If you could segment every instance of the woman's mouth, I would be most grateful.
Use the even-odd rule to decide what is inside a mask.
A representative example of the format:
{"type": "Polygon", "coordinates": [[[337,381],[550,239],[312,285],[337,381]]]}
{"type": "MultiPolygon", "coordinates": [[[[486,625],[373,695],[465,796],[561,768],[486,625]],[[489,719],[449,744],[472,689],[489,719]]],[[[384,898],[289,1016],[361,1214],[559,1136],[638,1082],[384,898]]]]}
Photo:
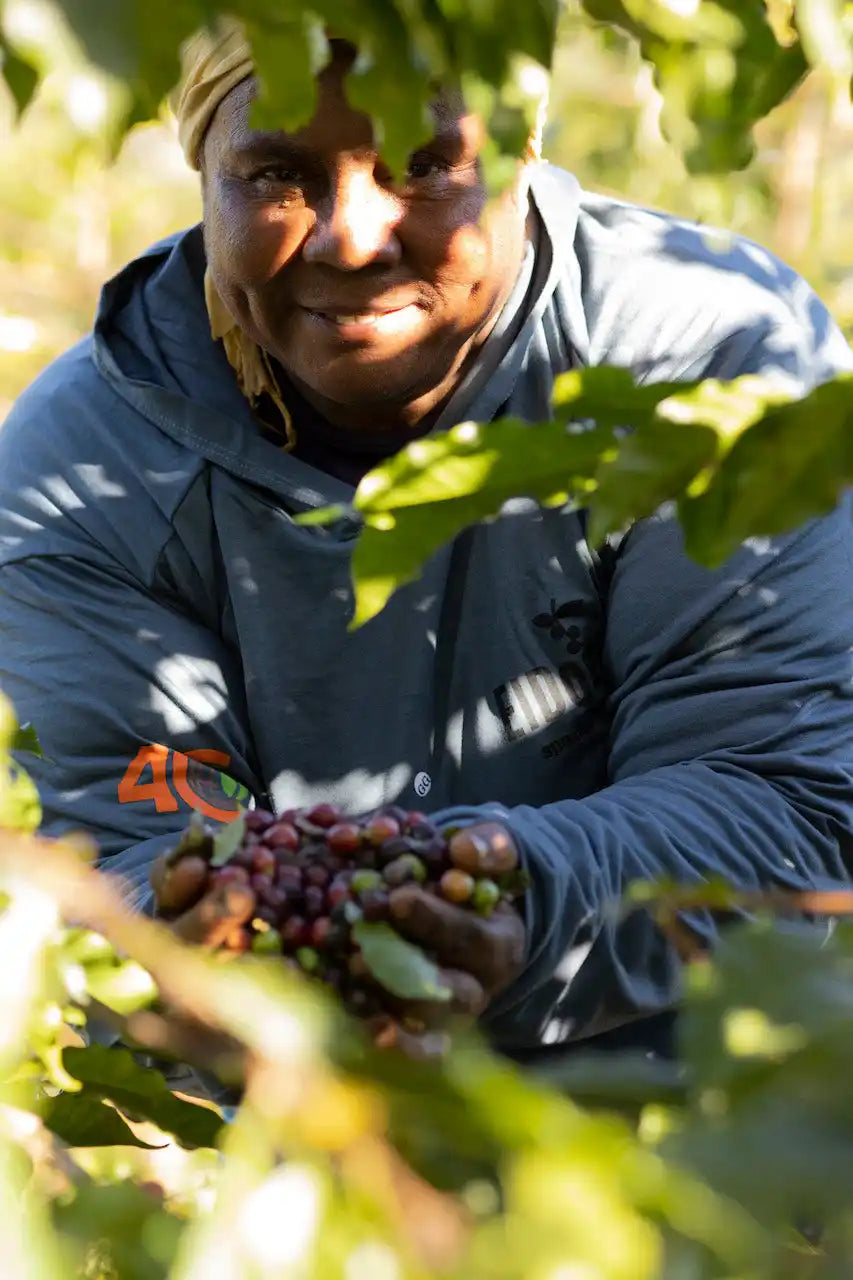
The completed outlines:
{"type": "Polygon", "coordinates": [[[322,309],[306,308],[307,314],[315,321],[341,338],[348,339],[374,336],[391,336],[404,333],[416,326],[421,317],[421,309],[415,304],[407,304],[396,308],[352,312],[334,309],[322,309]]]}

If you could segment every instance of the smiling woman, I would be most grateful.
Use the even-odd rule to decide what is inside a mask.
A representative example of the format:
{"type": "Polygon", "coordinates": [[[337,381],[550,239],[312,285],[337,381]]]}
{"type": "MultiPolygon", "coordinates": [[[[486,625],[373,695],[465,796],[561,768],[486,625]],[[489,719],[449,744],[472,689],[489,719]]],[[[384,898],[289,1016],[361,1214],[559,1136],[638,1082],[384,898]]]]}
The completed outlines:
{"type": "MultiPolygon", "coordinates": [[[[229,331],[228,316],[239,326],[241,345],[248,339],[270,358],[259,357],[282,403],[279,370],[303,398],[332,428],[385,434],[390,448],[429,428],[491,330],[522,268],[527,213],[524,171],[520,164],[518,183],[484,213],[486,197],[477,159],[483,140],[481,121],[465,111],[458,94],[440,97],[434,108],[435,133],[411,158],[406,175],[392,175],[378,152],[369,118],[351,108],[346,97],[346,77],[356,54],[350,45],[331,40],[331,61],[319,78],[315,118],[295,135],[255,132],[248,121],[255,86],[249,75],[216,101],[232,76],[216,79],[208,104],[212,119],[201,141],[198,137],[198,95],[184,94],[178,106],[188,157],[200,165],[203,181],[209,305],[219,334],[229,331]],[[191,99],[195,110],[184,118],[181,111],[191,99]]],[[[229,65],[235,49],[225,45],[229,65]]]]}
{"type": "MultiPolygon", "coordinates": [[[[167,856],[192,810],[223,821],[230,807],[216,798],[243,787],[261,811],[327,806],[347,815],[420,809],[483,857],[515,847],[532,879],[523,907],[480,919],[415,882],[383,907],[398,930],[433,954],[451,991],[471,994],[453,1015],[482,1018],[499,1047],[516,1054],[620,1028],[645,1048],[661,1044],[680,996],[679,958],[647,915],[622,921],[614,906],[632,880],[725,878],[746,891],[773,885],[798,890],[849,882],[853,839],[853,603],[849,572],[853,523],[842,509],[779,542],[750,543],[713,574],[687,559],[676,523],[664,510],[602,546],[591,543],[584,512],[515,496],[553,467],[555,493],[565,488],[546,429],[556,380],[613,364],[644,384],[766,373],[805,391],[850,364],[849,348],[809,286],[770,254],[735,238],[712,249],[706,228],[583,190],[571,172],[521,159],[509,189],[490,205],[481,172],[485,126],[447,86],[403,172],[390,172],[368,118],[350,103],[354,49],[331,40],[311,120],[293,132],[252,128],[253,65],[248,48],[234,35],[191,52],[178,112],[187,159],[201,171],[205,220],[132,260],[104,289],[94,330],[22,396],[0,436],[0,679],[24,719],[37,725],[45,756],[32,762],[50,834],[87,826],[140,903],[162,910],[167,856]],[[469,422],[442,457],[443,497],[424,513],[423,471],[396,457],[398,529],[459,527],[461,471],[487,473],[499,518],[466,530],[362,628],[351,628],[355,489],[376,457],[395,455],[403,441],[469,422]],[[295,518],[332,505],[338,520],[303,525],[295,518]]],[[[269,883],[233,884],[237,896],[206,896],[198,876],[164,904],[184,938],[228,940],[263,902],[269,883]]],[[[316,893],[291,902],[297,922],[316,912],[316,893]]],[[[709,942],[714,924],[698,917],[688,926],[709,942]]],[[[418,447],[436,457],[444,446],[437,438],[418,447]]]]}

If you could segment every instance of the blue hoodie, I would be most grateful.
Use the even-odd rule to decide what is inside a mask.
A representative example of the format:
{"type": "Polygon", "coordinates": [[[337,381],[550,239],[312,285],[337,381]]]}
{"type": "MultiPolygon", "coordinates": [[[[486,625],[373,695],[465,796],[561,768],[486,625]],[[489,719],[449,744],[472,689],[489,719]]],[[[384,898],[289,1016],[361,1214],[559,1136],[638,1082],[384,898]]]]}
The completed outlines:
{"type": "MultiPolygon", "coordinates": [[[[853,836],[853,529],[846,509],[776,541],[754,539],[714,573],[685,557],[678,527],[665,511],[601,548],[588,545],[582,512],[541,509],[523,498],[441,551],[375,620],[351,634],[350,558],[358,527],[349,517],[330,527],[297,527],[294,514],[352,498],[351,487],[265,439],[208,327],[202,292],[204,249],[198,227],[135,260],[105,288],[93,334],[47,369],[17,403],[0,436],[0,681],[22,717],[37,726],[46,756],[26,762],[40,787],[49,834],[84,826],[99,838],[104,866],[124,876],[135,904],[148,904],[147,869],[197,808],[212,821],[227,821],[249,796],[276,809],[328,800],[353,813],[393,801],[463,821],[498,815],[515,834],[531,874],[526,968],[489,1010],[484,1023],[500,1047],[512,1052],[584,1038],[670,1010],[679,998],[679,960],[646,915],[619,922],[613,910],[628,882],[667,875],[688,883],[719,875],[744,888],[774,885],[796,889],[849,883],[853,836]]],[[[539,229],[524,280],[470,378],[457,390],[438,425],[511,413],[534,423],[548,415],[553,377],[570,367],[624,365],[644,381],[780,372],[804,391],[852,364],[849,348],[809,286],[761,248],[739,239],[716,244],[697,226],[581,191],[571,176],[543,165],[531,185],[539,229]]],[[[693,925],[711,939],[713,922],[698,917],[693,925]]]]}

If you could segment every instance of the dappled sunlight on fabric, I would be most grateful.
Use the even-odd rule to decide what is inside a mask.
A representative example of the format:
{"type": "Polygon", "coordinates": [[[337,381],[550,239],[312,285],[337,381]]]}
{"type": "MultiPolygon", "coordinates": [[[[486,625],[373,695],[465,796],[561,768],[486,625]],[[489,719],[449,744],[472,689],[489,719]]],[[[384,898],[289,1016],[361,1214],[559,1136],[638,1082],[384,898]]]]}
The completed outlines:
{"type": "Polygon", "coordinates": [[[93,497],[101,498],[124,498],[128,496],[127,491],[123,486],[109,479],[102,464],[94,464],[76,463],[73,468],[93,497]]]}
{"type": "Polygon", "coordinates": [[[399,796],[412,778],[413,770],[408,763],[397,763],[380,774],[374,774],[363,768],[358,768],[336,778],[307,780],[298,772],[290,770],[280,771],[272,781],[271,789],[273,793],[279,791],[288,797],[288,807],[301,807],[313,803],[319,789],[333,803],[351,813],[367,812],[387,802],[389,796],[399,796]]]}
{"type": "Polygon", "coordinates": [[[227,697],[218,665],[214,662],[200,657],[181,654],[174,654],[160,660],[155,667],[156,684],[151,689],[150,709],[161,715],[167,731],[174,734],[189,733],[200,725],[214,722],[227,705],[227,697]]]}

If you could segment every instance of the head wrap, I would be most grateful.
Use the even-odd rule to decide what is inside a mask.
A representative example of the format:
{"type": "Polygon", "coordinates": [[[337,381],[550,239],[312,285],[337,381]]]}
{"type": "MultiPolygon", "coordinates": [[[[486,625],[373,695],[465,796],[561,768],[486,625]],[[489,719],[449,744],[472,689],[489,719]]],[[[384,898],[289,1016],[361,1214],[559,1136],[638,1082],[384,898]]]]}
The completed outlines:
{"type": "MultiPolygon", "coordinates": [[[[251,51],[242,26],[232,19],[220,19],[214,28],[204,30],[187,42],[183,49],[181,84],[174,103],[180,143],[189,166],[199,171],[204,138],[219,106],[233,89],[253,74],[254,68],[251,51]]],[[[283,400],[268,353],[245,334],[219,295],[208,268],[204,280],[205,297],[213,339],[222,341],[226,356],[236,376],[239,387],[254,409],[258,408],[262,397],[268,396],[281,414],[287,450],[297,443],[292,418],[283,400]]],[[[535,129],[528,144],[525,160],[538,160],[541,155],[541,142],[547,97],[545,92],[539,105],[535,129]]]]}
{"type": "Polygon", "coordinates": [[[241,27],[235,22],[222,21],[215,29],[202,31],[187,42],[183,49],[181,85],[175,103],[179,140],[188,163],[194,169],[199,170],[202,144],[207,130],[219,105],[236,86],[253,74],[251,49],[241,27]]]}
{"type": "MultiPolygon", "coordinates": [[[[204,137],[219,106],[232,90],[254,73],[251,50],[239,23],[221,20],[215,29],[203,31],[188,41],[183,50],[181,85],[175,101],[179,140],[188,163],[193,169],[199,170],[204,137]]],[[[291,416],[285,404],[267,352],[244,333],[220,296],[208,268],[204,280],[205,297],[213,339],[221,341],[241,391],[256,410],[263,396],[268,396],[281,415],[287,450],[295,446],[295,433],[291,416]]]]}

